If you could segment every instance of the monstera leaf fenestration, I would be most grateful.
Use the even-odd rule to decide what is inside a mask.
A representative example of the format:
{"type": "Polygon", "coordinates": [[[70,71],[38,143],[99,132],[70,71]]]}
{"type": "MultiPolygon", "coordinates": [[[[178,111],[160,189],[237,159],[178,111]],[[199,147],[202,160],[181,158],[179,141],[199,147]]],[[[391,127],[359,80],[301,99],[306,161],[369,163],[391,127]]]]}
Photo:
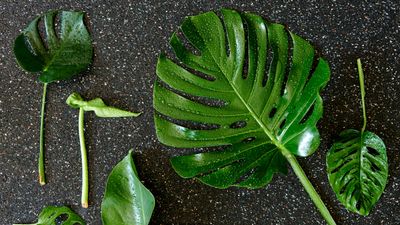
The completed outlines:
{"type": "Polygon", "coordinates": [[[38,217],[38,221],[37,223],[29,224],[13,224],[16,225],[84,225],[86,224],[84,220],[77,214],[74,212],[69,208],[65,206],[60,207],[56,206],[49,206],[44,208],[41,212],[38,217]]]}
{"type": "Polygon", "coordinates": [[[43,186],[46,182],[44,168],[44,116],[47,88],[47,84],[55,81],[71,79],[73,76],[86,69],[91,62],[93,53],[90,34],[86,28],[83,20],[84,12],[60,11],[50,11],[35,18],[21,33],[15,40],[14,45],[14,53],[18,63],[24,70],[39,74],[39,81],[43,83],[43,90],[41,112],[40,135],[40,150],[38,163],[39,177],[39,183],[43,186]]]}
{"type": "Polygon", "coordinates": [[[360,131],[352,129],[346,130],[341,133],[338,140],[334,144],[327,154],[327,169],[329,181],[339,201],[349,210],[357,213],[361,215],[368,215],[370,211],[379,199],[385,188],[388,176],[388,166],[385,143],[375,134],[366,130],[367,120],[364,97],[365,99],[364,78],[360,59],[357,60],[358,65],[363,113],[364,123],[363,127],[360,131]]]}
{"type": "Polygon", "coordinates": [[[86,69],[91,62],[93,49],[91,43],[91,37],[85,26],[83,20],[84,12],[62,11],[49,11],[43,15],[36,17],[20,35],[16,38],[14,46],[14,51],[18,64],[24,69],[29,72],[40,72],[39,80],[44,83],[48,83],[59,80],[66,80],[86,69]],[[45,39],[41,38],[39,26],[41,20],[44,23],[45,39]],[[58,14],[60,20],[57,28],[55,22],[58,14]],[[60,30],[59,34],[56,30],[60,30]]]}
{"type": "Polygon", "coordinates": [[[287,160],[315,203],[330,224],[335,223],[296,160],[295,156],[308,156],[317,149],[320,139],[316,124],[322,115],[322,100],[319,93],[329,80],[330,72],[328,64],[325,60],[316,56],[313,47],[302,38],[286,30],[283,25],[268,22],[256,15],[248,13],[239,13],[233,10],[223,9],[221,12],[223,20],[219,18],[216,13],[210,12],[186,18],[180,28],[185,38],[179,38],[179,32],[173,35],[170,42],[176,56],[182,63],[177,63],[163,55],[159,57],[156,70],[159,80],[155,83],[154,90],[155,125],[158,139],[166,145],[182,148],[191,148],[223,146],[224,149],[176,157],[171,160],[174,168],[179,175],[186,178],[194,177],[211,186],[221,188],[236,186],[251,188],[260,188],[269,183],[275,173],[287,173],[287,160]]]}

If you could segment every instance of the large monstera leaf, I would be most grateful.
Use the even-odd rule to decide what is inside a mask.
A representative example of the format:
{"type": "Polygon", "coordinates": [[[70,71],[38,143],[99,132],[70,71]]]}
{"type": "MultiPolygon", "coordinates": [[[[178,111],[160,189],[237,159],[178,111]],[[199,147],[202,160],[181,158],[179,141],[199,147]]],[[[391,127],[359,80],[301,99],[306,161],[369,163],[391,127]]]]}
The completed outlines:
{"type": "Polygon", "coordinates": [[[319,93],[328,81],[330,74],[329,67],[326,61],[316,56],[313,48],[307,41],[285,29],[283,25],[267,22],[257,15],[225,9],[221,10],[222,20],[213,11],[186,18],[181,27],[182,32],[188,43],[177,33],[172,36],[170,43],[180,63],[174,62],[162,54],[159,58],[156,71],[159,79],[154,86],[154,100],[156,133],[160,141],[167,145],[182,148],[214,147],[221,146],[225,148],[189,155],[176,157],[171,160],[174,168],[179,175],[186,178],[195,177],[209,185],[220,188],[226,188],[230,186],[239,186],[251,188],[260,188],[269,183],[276,172],[287,173],[286,158],[295,156],[308,156],[317,149],[320,139],[316,124],[322,115],[322,100],[319,93]],[[205,129],[191,125],[193,123],[202,125],[205,129]],[[210,104],[217,102],[224,104],[210,104]]]}

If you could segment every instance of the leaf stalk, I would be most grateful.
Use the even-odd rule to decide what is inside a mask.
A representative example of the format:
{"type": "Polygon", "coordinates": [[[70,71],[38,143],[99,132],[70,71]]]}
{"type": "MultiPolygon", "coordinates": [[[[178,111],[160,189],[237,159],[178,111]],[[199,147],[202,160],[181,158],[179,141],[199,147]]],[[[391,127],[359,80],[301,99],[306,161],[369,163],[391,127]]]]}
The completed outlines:
{"type": "Polygon", "coordinates": [[[82,171],[82,185],[81,200],[81,204],[83,208],[88,208],[88,193],[89,187],[88,168],[87,151],[86,149],[84,133],[84,112],[83,108],[79,108],[79,120],[78,124],[79,128],[79,135],[81,154],[81,159],[82,167],[81,165],[82,171]]]}
{"type": "Polygon", "coordinates": [[[281,149],[284,156],[285,156],[292,168],[298,178],[306,191],[323,217],[329,225],[336,225],[336,223],[324,203],[307,177],[304,171],[298,162],[295,156],[286,149],[281,149]]]}
{"type": "Polygon", "coordinates": [[[44,147],[44,125],[45,119],[44,121],[45,113],[46,98],[47,88],[47,83],[44,83],[43,88],[42,100],[41,107],[40,126],[40,147],[38,164],[39,176],[39,181],[40,185],[45,185],[46,183],[45,170],[44,160],[45,162],[44,147]]]}
{"type": "Polygon", "coordinates": [[[363,126],[361,132],[363,134],[366,128],[367,123],[367,119],[365,102],[365,98],[364,75],[362,67],[361,59],[359,57],[357,60],[358,73],[359,75],[360,88],[361,94],[361,98],[363,114],[363,126]]]}

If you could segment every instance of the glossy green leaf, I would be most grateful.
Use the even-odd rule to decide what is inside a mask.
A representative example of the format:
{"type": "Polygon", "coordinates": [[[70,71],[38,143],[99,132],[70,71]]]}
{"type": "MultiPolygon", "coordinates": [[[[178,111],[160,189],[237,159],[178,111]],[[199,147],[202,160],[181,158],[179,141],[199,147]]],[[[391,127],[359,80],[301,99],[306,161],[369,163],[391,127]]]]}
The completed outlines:
{"type": "Polygon", "coordinates": [[[86,69],[91,62],[93,53],[90,34],[86,28],[83,20],[84,12],[60,11],[49,11],[43,15],[39,16],[32,21],[28,26],[16,39],[14,45],[14,53],[19,64],[22,68],[29,72],[40,72],[39,80],[44,83],[48,83],[59,80],[66,80],[86,69]],[[40,21],[44,22],[43,23],[45,35],[41,36],[40,21]],[[57,15],[60,20],[60,24],[56,25],[56,21],[57,15]],[[59,34],[56,30],[60,30],[59,34]]]}
{"type": "Polygon", "coordinates": [[[83,100],[83,98],[77,93],[75,92],[70,95],[66,101],[67,104],[73,108],[77,109],[81,108],[85,111],[94,111],[95,113],[98,117],[136,117],[140,115],[140,113],[138,113],[122,110],[114,107],[108,106],[105,104],[101,98],[96,98],[92,100],[88,101],[83,100]]]}
{"type": "Polygon", "coordinates": [[[386,186],[388,175],[388,164],[385,143],[375,134],[366,130],[367,120],[365,102],[364,76],[360,59],[357,60],[358,65],[362,105],[364,122],[361,131],[352,129],[346,130],[341,133],[339,138],[332,146],[327,155],[327,169],[329,182],[339,201],[349,210],[357,213],[361,215],[368,215],[371,210],[382,194],[386,186]]]}
{"type": "Polygon", "coordinates": [[[337,140],[329,151],[327,157],[328,179],[339,201],[350,211],[363,215],[368,215],[370,211],[378,200],[383,192],[387,182],[388,174],[388,165],[387,161],[386,148],[382,140],[375,134],[367,131],[363,133],[356,130],[351,129],[343,131],[340,135],[339,140],[337,140]]]}
{"type": "Polygon", "coordinates": [[[108,178],[105,192],[101,207],[102,220],[104,225],[146,225],[149,223],[155,204],[155,200],[152,194],[139,180],[132,156],[131,150],[126,157],[114,167],[108,178]]]}
{"type": "Polygon", "coordinates": [[[75,213],[69,208],[64,206],[62,207],[48,206],[43,209],[39,215],[38,220],[38,222],[33,224],[13,224],[16,225],[84,225],[86,224],[84,220],[78,215],[75,213]]]}
{"type": "Polygon", "coordinates": [[[196,177],[206,184],[220,188],[226,188],[230,186],[239,186],[251,188],[260,188],[269,183],[276,172],[287,174],[286,159],[295,161],[293,155],[307,156],[313,153],[319,145],[320,138],[316,125],[323,113],[322,100],[319,93],[329,80],[330,72],[328,64],[325,60],[315,55],[314,48],[304,39],[289,31],[282,25],[268,22],[255,14],[247,13],[239,13],[233,10],[223,9],[219,18],[213,11],[195,16],[187,17],[181,25],[182,38],[177,33],[173,35],[170,42],[176,56],[181,63],[175,62],[163,55],[159,56],[156,72],[159,79],[154,86],[154,100],[156,132],[159,140],[166,145],[183,148],[213,147],[225,146],[224,150],[216,150],[172,158],[172,165],[179,175],[186,178],[196,177]],[[192,121],[208,129],[202,129],[191,126],[192,121]]]}

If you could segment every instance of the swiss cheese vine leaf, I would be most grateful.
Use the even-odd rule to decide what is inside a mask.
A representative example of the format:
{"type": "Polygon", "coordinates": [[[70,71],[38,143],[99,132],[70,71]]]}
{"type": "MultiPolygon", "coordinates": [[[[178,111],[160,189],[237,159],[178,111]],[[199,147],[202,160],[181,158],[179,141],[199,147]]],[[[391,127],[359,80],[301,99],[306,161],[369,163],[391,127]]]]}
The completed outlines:
{"type": "Polygon", "coordinates": [[[138,225],[146,225],[149,223],[155,204],[155,200],[152,194],[139,180],[132,156],[131,150],[126,157],[114,167],[108,178],[105,192],[101,207],[102,220],[104,225],[129,225],[133,224],[138,225]]]}
{"type": "Polygon", "coordinates": [[[83,21],[84,12],[60,11],[50,11],[34,19],[22,33],[16,38],[14,46],[14,52],[17,60],[20,66],[27,71],[32,72],[40,72],[39,80],[44,83],[48,83],[59,80],[66,80],[86,69],[91,62],[93,51],[90,34],[87,30],[83,21]],[[39,26],[40,21],[44,22],[45,38],[41,37],[39,26]],[[57,33],[58,28],[55,24],[57,14],[60,19],[60,34],[57,33]]]}
{"type": "Polygon", "coordinates": [[[328,63],[323,59],[316,56],[314,49],[307,41],[286,29],[283,25],[267,22],[257,15],[249,13],[239,13],[233,10],[224,9],[220,11],[222,19],[213,11],[186,18],[180,27],[184,37],[180,37],[179,32],[172,36],[170,43],[180,63],[175,62],[164,55],[159,56],[156,72],[159,79],[154,86],[155,127],[159,141],[167,145],[182,148],[222,147],[226,148],[171,158],[172,166],[181,177],[188,178],[194,177],[207,184],[219,188],[237,186],[251,188],[261,188],[271,181],[274,173],[287,173],[287,160],[310,196],[329,224],[336,224],[298,163],[295,156],[309,156],[319,147],[320,137],[316,125],[323,113],[322,100],[319,93],[329,80],[330,72],[328,63]]]}
{"type": "Polygon", "coordinates": [[[41,212],[38,217],[38,222],[33,224],[13,224],[16,225],[84,225],[86,224],[84,220],[78,215],[75,213],[69,208],[64,206],[62,207],[49,206],[44,208],[41,212]]]}
{"type": "Polygon", "coordinates": [[[361,131],[351,129],[343,131],[340,135],[338,140],[334,144],[329,151],[327,155],[327,169],[329,182],[340,202],[349,210],[357,213],[361,215],[368,215],[370,211],[378,200],[383,192],[387,182],[388,174],[388,166],[385,143],[375,134],[365,130],[366,126],[366,113],[364,99],[365,94],[364,85],[364,77],[360,60],[358,60],[358,65],[360,80],[363,113],[364,117],[364,125],[361,131]]]}
{"type": "Polygon", "coordinates": [[[241,14],[232,10],[222,10],[223,21],[213,12],[188,17],[182,24],[181,29],[188,40],[201,54],[197,55],[189,51],[176,33],[171,37],[171,44],[177,56],[184,65],[180,65],[168,59],[163,55],[159,58],[156,71],[161,82],[156,83],[154,89],[154,108],[158,112],[155,116],[156,132],[160,141],[167,145],[186,148],[222,146],[227,146],[225,150],[172,158],[173,168],[183,177],[196,177],[205,183],[215,187],[224,188],[234,185],[255,188],[263,187],[270,181],[275,172],[286,173],[287,169],[284,154],[303,156],[308,156],[317,149],[320,139],[316,124],[322,115],[322,100],[319,93],[328,81],[330,72],[326,61],[315,56],[313,47],[305,40],[286,30],[283,25],[265,22],[260,16],[248,13],[241,14]],[[164,116],[179,120],[190,121],[215,126],[207,130],[195,129],[171,121],[164,116]],[[212,106],[194,100],[188,95],[223,101],[223,106],[212,106]],[[195,75],[199,72],[205,74],[209,79],[195,75]],[[248,70],[244,69],[246,63],[248,70]]]}

